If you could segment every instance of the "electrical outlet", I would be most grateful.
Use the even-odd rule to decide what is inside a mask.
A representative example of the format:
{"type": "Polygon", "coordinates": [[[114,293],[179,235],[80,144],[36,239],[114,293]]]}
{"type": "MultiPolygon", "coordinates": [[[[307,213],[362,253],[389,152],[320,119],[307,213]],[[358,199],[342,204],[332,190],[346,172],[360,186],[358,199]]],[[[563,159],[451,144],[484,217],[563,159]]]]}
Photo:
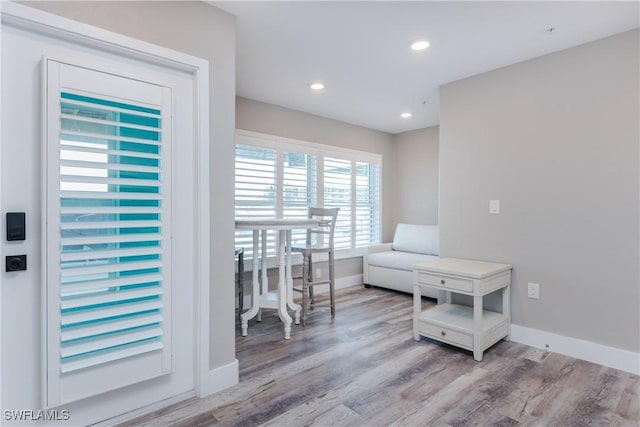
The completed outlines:
{"type": "Polygon", "coordinates": [[[528,297],[534,299],[539,299],[539,284],[537,283],[533,283],[529,282],[528,285],[528,297]]]}
{"type": "Polygon", "coordinates": [[[316,274],[315,274],[318,279],[322,277],[322,269],[320,268],[316,268],[316,274]]]}
{"type": "Polygon", "coordinates": [[[489,213],[492,214],[500,214],[500,200],[490,200],[489,207],[489,213]]]}

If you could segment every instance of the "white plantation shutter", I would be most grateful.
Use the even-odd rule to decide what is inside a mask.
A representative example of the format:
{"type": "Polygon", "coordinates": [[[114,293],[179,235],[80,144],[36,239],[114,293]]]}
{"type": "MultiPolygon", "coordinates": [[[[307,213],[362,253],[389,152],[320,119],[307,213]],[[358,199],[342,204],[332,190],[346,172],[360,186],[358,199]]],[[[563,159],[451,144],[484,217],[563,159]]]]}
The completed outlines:
{"type": "MultiPolygon", "coordinates": [[[[380,155],[299,141],[295,141],[243,131],[238,131],[236,149],[236,189],[235,198],[237,219],[281,216],[291,218],[306,218],[309,206],[339,207],[334,244],[337,249],[352,249],[380,243],[381,199],[381,159],[380,155]]],[[[236,231],[236,245],[245,247],[245,257],[251,257],[252,235],[250,231],[236,231]]],[[[294,230],[293,242],[305,242],[306,230],[294,230]]],[[[269,256],[275,256],[275,234],[269,234],[269,256]]]]}
{"type": "MultiPolygon", "coordinates": [[[[277,155],[276,150],[244,145],[236,145],[235,168],[235,219],[251,219],[276,216],[276,199],[277,189],[276,185],[277,155]]],[[[244,248],[246,258],[252,257],[252,230],[236,230],[236,245],[244,248]]],[[[275,235],[273,231],[268,231],[267,253],[271,256],[275,256],[275,235]]]]}
{"type": "Polygon", "coordinates": [[[355,247],[366,247],[380,242],[380,165],[374,163],[356,162],[355,174],[356,184],[355,211],[356,209],[355,222],[355,247]]]}
{"type": "Polygon", "coordinates": [[[171,89],[79,67],[48,61],[47,80],[47,265],[47,404],[53,406],[100,393],[170,372],[171,368],[171,349],[170,200],[171,89]]]}
{"type": "MultiPolygon", "coordinates": [[[[286,218],[308,218],[308,206],[317,206],[317,175],[316,156],[304,153],[285,151],[283,154],[283,163],[282,216],[286,218]]],[[[306,240],[306,230],[302,229],[292,231],[292,244],[303,244],[306,240]]]]}
{"type": "Polygon", "coordinates": [[[340,209],[336,222],[334,238],[334,245],[335,249],[347,249],[352,247],[352,161],[348,160],[331,157],[324,157],[324,174],[323,178],[324,190],[324,201],[323,206],[329,208],[339,207],[340,209]]]}

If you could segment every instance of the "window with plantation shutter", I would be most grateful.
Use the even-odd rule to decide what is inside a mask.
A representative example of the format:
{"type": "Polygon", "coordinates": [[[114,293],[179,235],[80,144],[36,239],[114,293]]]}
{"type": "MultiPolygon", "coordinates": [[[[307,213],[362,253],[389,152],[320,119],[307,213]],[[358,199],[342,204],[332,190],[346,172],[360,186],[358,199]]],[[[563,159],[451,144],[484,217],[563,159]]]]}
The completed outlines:
{"type": "MultiPolygon", "coordinates": [[[[318,144],[242,131],[238,131],[236,143],[236,218],[241,219],[264,217],[306,218],[309,206],[340,207],[333,244],[337,250],[349,250],[380,243],[380,204],[381,156],[374,154],[318,144]]],[[[236,245],[245,247],[245,257],[251,257],[252,237],[250,232],[236,231],[236,245]]],[[[303,242],[307,236],[305,230],[293,231],[293,241],[303,242]]],[[[275,235],[269,235],[269,255],[275,255],[275,235]]]]}
{"type": "Polygon", "coordinates": [[[324,172],[323,176],[324,192],[324,206],[330,208],[340,207],[340,210],[336,222],[334,238],[334,243],[335,249],[345,249],[352,248],[352,161],[331,157],[324,157],[324,172]]]}
{"type": "MultiPolygon", "coordinates": [[[[308,206],[317,206],[317,174],[316,157],[313,155],[299,152],[283,151],[282,169],[283,181],[282,192],[282,216],[286,218],[306,218],[308,215],[308,206]]],[[[306,229],[292,230],[292,240],[293,244],[304,244],[306,240],[306,229]]]]}
{"type": "MultiPolygon", "coordinates": [[[[277,154],[276,150],[265,148],[243,145],[236,145],[235,166],[235,219],[251,219],[276,216],[276,198],[277,190],[276,186],[277,154]]],[[[244,254],[246,258],[252,257],[252,230],[236,230],[236,246],[244,247],[244,254]]],[[[269,256],[275,256],[275,235],[274,231],[268,231],[267,249],[269,256]]]]}
{"type": "Polygon", "coordinates": [[[356,162],[355,166],[355,181],[356,194],[354,199],[355,203],[355,247],[366,247],[380,242],[380,164],[361,162],[356,162]]]}
{"type": "Polygon", "coordinates": [[[47,177],[47,317],[48,321],[47,354],[49,404],[63,403],[167,373],[171,370],[171,315],[170,236],[171,194],[170,189],[171,89],[121,77],[50,61],[48,74],[47,177]]]}

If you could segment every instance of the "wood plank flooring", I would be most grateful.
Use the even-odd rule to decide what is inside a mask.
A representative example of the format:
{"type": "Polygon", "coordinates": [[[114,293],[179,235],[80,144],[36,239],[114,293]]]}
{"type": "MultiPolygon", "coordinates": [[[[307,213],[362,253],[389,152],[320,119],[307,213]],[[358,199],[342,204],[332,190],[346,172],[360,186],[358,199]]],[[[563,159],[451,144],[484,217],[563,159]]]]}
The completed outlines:
{"type": "MultiPolygon", "coordinates": [[[[121,426],[173,426],[186,427],[209,426],[588,426],[640,426],[639,376],[515,343],[501,341],[487,351],[482,362],[475,362],[470,352],[426,339],[416,342],[412,339],[412,296],[383,289],[356,287],[337,291],[337,317],[332,321],[327,309],[319,309],[311,314],[305,327],[294,324],[290,341],[283,340],[283,328],[274,311],[265,310],[262,322],[250,321],[248,337],[241,337],[237,324],[237,356],[240,367],[240,384],[203,399],[191,399],[126,423],[121,426]]],[[[434,302],[425,298],[425,306],[434,302]]]]}

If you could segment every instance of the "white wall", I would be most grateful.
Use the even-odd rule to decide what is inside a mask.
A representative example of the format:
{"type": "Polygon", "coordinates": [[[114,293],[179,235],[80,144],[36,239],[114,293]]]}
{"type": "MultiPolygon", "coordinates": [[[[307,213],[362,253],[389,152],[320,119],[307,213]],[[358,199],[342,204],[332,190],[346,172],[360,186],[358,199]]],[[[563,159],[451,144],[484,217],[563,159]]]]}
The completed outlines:
{"type": "Polygon", "coordinates": [[[635,30],[445,85],[440,90],[440,207],[441,251],[442,255],[513,263],[512,313],[515,324],[635,352],[640,351],[639,148],[639,31],[635,30]],[[540,283],[540,300],[527,299],[527,281],[540,283]],[[489,199],[501,199],[501,215],[489,215],[488,210],[489,199]]]}
{"type": "Polygon", "coordinates": [[[393,188],[391,204],[393,211],[393,223],[438,224],[439,170],[439,126],[426,128],[393,135],[393,167],[394,173],[392,182],[393,188]]]}
{"type": "Polygon", "coordinates": [[[210,369],[227,366],[235,361],[234,280],[233,252],[234,248],[234,214],[233,205],[234,195],[233,178],[234,174],[235,96],[235,17],[200,1],[136,1],[114,2],[109,1],[65,2],[28,2],[24,5],[41,9],[45,11],[209,60],[210,69],[211,183],[212,228],[211,265],[211,316],[210,320],[211,336],[210,369]]]}

